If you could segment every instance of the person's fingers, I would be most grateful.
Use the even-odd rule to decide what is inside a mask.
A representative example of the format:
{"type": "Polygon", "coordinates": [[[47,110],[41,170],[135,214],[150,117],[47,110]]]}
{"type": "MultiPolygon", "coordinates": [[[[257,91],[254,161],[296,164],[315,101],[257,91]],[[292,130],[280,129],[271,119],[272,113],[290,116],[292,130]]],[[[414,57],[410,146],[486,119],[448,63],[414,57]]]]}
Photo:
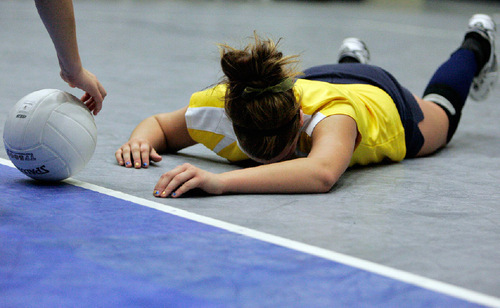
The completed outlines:
{"type": "Polygon", "coordinates": [[[186,170],[189,164],[184,164],[173,169],[165,173],[161,176],[154,189],[153,194],[157,197],[165,197],[170,196],[171,193],[187,179],[187,175],[182,175],[186,170]]]}
{"type": "Polygon", "coordinates": [[[102,99],[103,101],[106,96],[107,96],[107,92],[100,82],[98,80],[97,84],[99,91],[101,94],[102,99]]]}
{"type": "Polygon", "coordinates": [[[137,169],[141,168],[141,149],[139,144],[137,143],[132,143],[130,146],[130,152],[132,157],[131,158],[133,162],[133,167],[137,169]]]}
{"type": "Polygon", "coordinates": [[[179,197],[185,193],[199,186],[201,182],[200,178],[195,174],[188,171],[187,170],[179,176],[183,176],[184,180],[182,185],[181,185],[170,194],[173,198],[179,197]]]}
{"type": "Polygon", "coordinates": [[[94,99],[96,103],[94,111],[94,115],[98,115],[98,114],[102,109],[102,104],[104,99],[107,95],[107,92],[99,81],[97,81],[97,87],[99,95],[99,96],[94,97],[94,99]]]}
{"type": "Polygon", "coordinates": [[[115,153],[115,157],[119,165],[124,166],[125,164],[125,162],[123,156],[123,152],[122,148],[119,148],[115,153]]]}
{"type": "Polygon", "coordinates": [[[85,102],[84,103],[89,110],[90,111],[94,113],[95,116],[95,114],[96,102],[92,99],[94,98],[91,98],[89,99],[85,102]]]}
{"type": "Polygon", "coordinates": [[[73,76],[66,75],[61,69],[60,75],[63,80],[68,83],[69,86],[73,88],[78,88],[84,91],[85,93],[80,100],[89,108],[94,115],[97,115],[101,110],[103,101],[107,94],[106,90],[104,88],[95,75],[83,68],[77,75],[73,76]],[[94,102],[91,104],[90,102],[94,102]]]}
{"type": "Polygon", "coordinates": [[[80,99],[81,101],[85,103],[86,102],[93,97],[88,93],[86,91],[83,96],[80,99]]]}
{"type": "Polygon", "coordinates": [[[157,153],[155,149],[151,147],[150,159],[155,162],[158,162],[162,160],[162,156],[157,153]]]}
{"type": "Polygon", "coordinates": [[[163,197],[163,198],[167,197],[167,193],[165,190],[170,181],[173,177],[173,170],[170,171],[163,174],[162,174],[154,188],[153,195],[156,197],[163,197]]]}
{"type": "Polygon", "coordinates": [[[122,145],[121,151],[122,149],[122,156],[125,167],[129,168],[132,167],[131,158],[131,150],[129,145],[127,144],[123,146],[122,145]]]}
{"type": "Polygon", "coordinates": [[[131,139],[119,148],[115,153],[115,157],[119,165],[123,165],[126,167],[133,167],[137,169],[141,168],[146,168],[150,165],[150,160],[153,161],[158,162],[162,160],[162,158],[151,146],[147,140],[137,139],[131,139]],[[152,156],[150,159],[150,154],[152,156]]]}
{"type": "Polygon", "coordinates": [[[151,148],[148,143],[142,143],[140,146],[140,147],[141,167],[146,168],[148,167],[150,162],[149,163],[151,148]]]}

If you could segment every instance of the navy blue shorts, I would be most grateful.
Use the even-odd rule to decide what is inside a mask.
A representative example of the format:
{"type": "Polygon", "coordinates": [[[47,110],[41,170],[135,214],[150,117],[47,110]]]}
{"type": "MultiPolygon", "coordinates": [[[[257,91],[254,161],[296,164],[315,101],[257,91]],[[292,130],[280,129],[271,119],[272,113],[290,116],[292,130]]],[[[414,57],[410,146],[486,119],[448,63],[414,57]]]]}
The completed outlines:
{"type": "Polygon", "coordinates": [[[305,79],[322,81],[337,84],[367,84],[375,86],[385,91],[394,101],[400,116],[405,131],[406,151],[406,158],[410,158],[415,157],[422,147],[424,142],[423,136],[417,124],[424,119],[423,113],[411,92],[399,84],[399,83],[391,74],[379,67],[370,65],[351,63],[340,64],[326,65],[312,67],[304,71],[305,76],[300,77],[305,79]]]}

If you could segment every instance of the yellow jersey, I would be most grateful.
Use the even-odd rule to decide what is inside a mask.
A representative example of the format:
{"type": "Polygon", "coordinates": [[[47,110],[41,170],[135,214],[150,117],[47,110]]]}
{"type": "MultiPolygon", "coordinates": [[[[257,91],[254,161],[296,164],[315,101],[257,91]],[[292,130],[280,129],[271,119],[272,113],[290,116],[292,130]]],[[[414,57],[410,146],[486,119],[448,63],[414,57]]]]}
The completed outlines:
{"type": "MultiPolygon", "coordinates": [[[[347,115],[355,120],[361,139],[351,158],[350,166],[358,164],[363,165],[380,162],[385,160],[400,161],[404,159],[406,152],[404,129],[397,109],[391,97],[383,90],[375,86],[363,84],[331,84],[326,82],[298,79],[295,84],[293,90],[304,114],[304,122],[296,151],[297,156],[307,156],[312,146],[312,134],[317,124],[326,117],[338,114],[347,115]]],[[[217,85],[215,87],[194,93],[191,97],[185,117],[189,133],[193,140],[204,145],[218,155],[232,161],[241,161],[249,158],[240,148],[230,120],[225,114],[224,107],[225,85],[217,85]]]]}

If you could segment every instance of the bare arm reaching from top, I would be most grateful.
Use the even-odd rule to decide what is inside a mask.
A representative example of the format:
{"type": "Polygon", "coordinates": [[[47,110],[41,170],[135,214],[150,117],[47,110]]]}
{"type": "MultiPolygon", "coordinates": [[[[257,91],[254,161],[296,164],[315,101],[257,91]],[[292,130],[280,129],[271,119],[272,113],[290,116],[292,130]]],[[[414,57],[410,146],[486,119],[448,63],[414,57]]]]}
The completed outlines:
{"type": "Polygon", "coordinates": [[[95,75],[83,68],[78,49],[74,13],[72,0],[35,0],[36,5],[39,14],[52,40],[56,50],[61,70],[60,74],[63,80],[68,83],[70,87],[76,87],[86,92],[81,99],[81,100],[96,116],[102,108],[102,102],[107,93],[95,75]]]}

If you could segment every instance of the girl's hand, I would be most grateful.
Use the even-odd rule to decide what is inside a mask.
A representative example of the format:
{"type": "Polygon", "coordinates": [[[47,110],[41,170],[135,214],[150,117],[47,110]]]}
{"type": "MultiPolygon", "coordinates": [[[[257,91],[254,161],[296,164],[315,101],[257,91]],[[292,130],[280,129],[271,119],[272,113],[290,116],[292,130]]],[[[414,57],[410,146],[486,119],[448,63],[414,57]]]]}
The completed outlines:
{"type": "Polygon", "coordinates": [[[150,144],[147,140],[139,138],[133,138],[120,147],[115,153],[116,159],[119,165],[129,168],[133,166],[137,169],[141,168],[148,168],[150,161],[158,162],[162,160],[162,158],[150,144]]]}
{"type": "Polygon", "coordinates": [[[72,74],[62,68],[60,75],[62,79],[68,83],[70,87],[74,88],[78,88],[86,92],[81,98],[81,100],[94,115],[97,115],[102,108],[103,101],[107,94],[106,90],[104,88],[95,75],[88,71],[82,67],[76,74],[72,74]]]}
{"type": "Polygon", "coordinates": [[[187,163],[177,167],[170,171],[163,174],[156,185],[153,192],[154,196],[164,198],[168,196],[174,197],[178,197],[190,190],[197,188],[201,189],[206,192],[212,194],[219,194],[223,193],[223,184],[220,180],[218,174],[210,173],[187,163]]]}

